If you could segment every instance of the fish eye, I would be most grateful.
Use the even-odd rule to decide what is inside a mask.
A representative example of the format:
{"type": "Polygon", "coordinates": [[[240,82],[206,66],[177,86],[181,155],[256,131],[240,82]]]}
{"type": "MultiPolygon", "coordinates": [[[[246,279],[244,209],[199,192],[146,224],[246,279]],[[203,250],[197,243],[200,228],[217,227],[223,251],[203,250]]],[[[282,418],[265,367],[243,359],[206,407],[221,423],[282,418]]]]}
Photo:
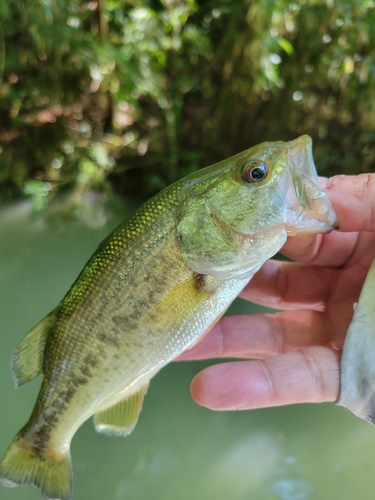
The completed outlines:
{"type": "Polygon", "coordinates": [[[243,167],[241,176],[244,181],[248,183],[256,183],[264,179],[268,174],[268,167],[264,162],[255,160],[247,164],[243,167]]]}

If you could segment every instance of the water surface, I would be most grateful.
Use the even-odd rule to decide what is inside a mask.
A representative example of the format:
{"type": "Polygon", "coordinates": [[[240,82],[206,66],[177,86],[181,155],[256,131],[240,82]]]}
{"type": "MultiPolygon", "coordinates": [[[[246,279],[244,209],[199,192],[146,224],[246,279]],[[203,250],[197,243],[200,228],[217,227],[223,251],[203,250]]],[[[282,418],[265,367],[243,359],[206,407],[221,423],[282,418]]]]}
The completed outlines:
{"type": "MultiPolygon", "coordinates": [[[[307,499],[342,500],[373,500],[375,493],[375,428],[357,419],[345,410],[332,404],[304,405],[239,412],[213,412],[195,405],[189,394],[189,385],[192,378],[207,362],[171,363],[152,380],[136,430],[127,438],[112,438],[96,433],[90,420],[77,433],[71,446],[74,471],[74,500],[229,500],[303,500],[307,499]]],[[[15,391],[10,370],[10,358],[17,343],[40,319],[57,305],[99,243],[124,217],[126,210],[121,210],[100,229],[90,229],[83,223],[62,220],[51,222],[31,216],[28,204],[18,204],[0,209],[0,377],[1,391],[0,418],[0,455],[4,453],[14,435],[25,423],[31,412],[41,379],[35,380],[15,391]]],[[[41,498],[38,492],[30,487],[7,489],[0,487],[0,500],[36,500],[41,498]]],[[[232,310],[237,313],[255,310],[243,301],[238,301],[232,310]]]]}

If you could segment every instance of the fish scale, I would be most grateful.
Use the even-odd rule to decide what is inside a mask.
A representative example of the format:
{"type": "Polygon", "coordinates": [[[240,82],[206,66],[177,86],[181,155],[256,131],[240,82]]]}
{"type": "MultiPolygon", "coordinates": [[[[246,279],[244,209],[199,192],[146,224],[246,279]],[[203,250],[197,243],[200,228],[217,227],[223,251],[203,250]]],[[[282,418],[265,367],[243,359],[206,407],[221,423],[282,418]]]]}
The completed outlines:
{"type": "Polygon", "coordinates": [[[79,426],[93,414],[97,431],[115,435],[127,435],[135,427],[150,380],[162,367],[196,342],[217,321],[263,263],[280,249],[289,234],[308,234],[331,231],[337,222],[326,193],[318,186],[311,150],[311,140],[305,136],[288,143],[278,142],[261,144],[229,159],[195,173],[167,188],[145,204],[103,241],[60,304],[21,341],[13,357],[13,371],[18,386],[43,372],[44,378],[34,410],[28,422],[15,438],[0,465],[0,480],[6,486],[33,484],[48,499],[70,500],[72,492],[70,442],[79,426]]]}
{"type": "MultiPolygon", "coordinates": [[[[150,307],[165,294],[164,287],[170,288],[171,279],[164,279],[151,286],[149,277],[145,283],[139,280],[137,284],[130,280],[127,284],[128,291],[123,292],[120,299],[115,297],[119,286],[115,277],[117,268],[124,265],[128,259],[133,261],[133,271],[137,265],[131,257],[138,250],[129,245],[128,255],[124,256],[119,253],[117,259],[112,259],[105,274],[107,285],[104,289],[98,285],[102,283],[103,275],[97,276],[97,270],[100,266],[95,265],[84,279],[83,287],[79,281],[78,287],[74,286],[62,304],[61,316],[58,320],[50,340],[46,347],[49,351],[49,358],[45,374],[45,387],[53,387],[53,393],[46,396],[43,387],[32,420],[39,420],[40,429],[39,434],[47,435],[43,411],[45,407],[51,408],[56,401],[63,399],[67,389],[71,388],[75,390],[74,399],[89,403],[87,394],[94,394],[94,400],[89,407],[89,414],[95,413],[95,402],[101,394],[100,385],[106,385],[104,390],[108,392],[108,385],[112,386],[111,393],[120,391],[123,385],[129,385],[129,381],[121,376],[121,385],[117,382],[116,377],[106,377],[107,372],[118,372],[121,366],[129,362],[128,353],[132,345],[132,339],[134,335],[141,349],[145,344],[139,341],[140,333],[136,323],[145,321],[145,304],[129,308],[127,298],[129,294],[136,296],[144,294],[142,287],[152,287],[154,298],[148,305],[150,307]],[[102,344],[107,357],[100,356],[100,370],[97,370],[97,377],[91,376],[89,385],[86,377],[76,376],[87,353],[103,352],[102,344]],[[125,328],[129,328],[129,334],[123,337],[122,342],[115,344],[111,340],[113,330],[117,331],[118,326],[113,324],[112,318],[115,313],[121,313],[128,319],[125,328]],[[69,373],[62,367],[56,381],[51,382],[52,371],[56,369],[55,356],[76,360],[69,373]],[[79,336],[75,325],[67,332],[71,324],[76,325],[75,318],[77,314],[87,323],[84,332],[80,331],[79,336]],[[122,359],[114,363],[113,356],[108,355],[109,350],[118,350],[121,345],[122,359]],[[77,299],[82,301],[84,306],[91,295],[95,296],[90,302],[90,308],[81,311],[82,304],[77,299]],[[89,321],[91,310],[96,311],[96,317],[89,321]],[[141,315],[139,306],[143,306],[141,315]],[[91,386],[96,387],[94,392],[91,386]]],[[[158,271],[163,277],[168,276],[172,261],[163,257],[167,244],[147,246],[146,258],[138,261],[138,266],[147,268],[152,260],[157,260],[158,271]],[[158,253],[153,255],[149,246],[156,248],[158,253]]],[[[110,240],[93,259],[94,264],[101,262],[107,258],[109,253],[112,257],[119,246],[115,246],[110,240]]],[[[62,419],[70,420],[69,412],[65,415],[60,412],[58,420],[48,426],[48,436],[50,440],[55,427],[60,435],[61,429],[58,425],[62,419]]],[[[129,229],[121,227],[121,231],[124,243],[129,236],[134,237],[136,224],[132,222],[129,229]]],[[[171,240],[168,245],[174,249],[176,242],[170,239],[170,232],[164,230],[157,240],[164,238],[171,240]]],[[[185,280],[194,274],[185,266],[184,272],[180,279],[185,280]]],[[[138,361],[133,347],[132,355],[133,365],[138,361]]],[[[29,428],[25,427],[25,436],[29,437],[29,428]]],[[[37,435],[34,424],[32,428],[33,436],[37,435]]],[[[71,406],[73,414],[77,413],[76,407],[71,406]]],[[[119,281],[126,281],[126,275],[119,281]]],[[[145,338],[149,332],[146,328],[145,338]]],[[[149,369],[147,365],[140,368],[149,369]]],[[[145,234],[142,239],[148,240],[145,234]]],[[[143,245],[141,240],[137,245],[143,245]]]]}

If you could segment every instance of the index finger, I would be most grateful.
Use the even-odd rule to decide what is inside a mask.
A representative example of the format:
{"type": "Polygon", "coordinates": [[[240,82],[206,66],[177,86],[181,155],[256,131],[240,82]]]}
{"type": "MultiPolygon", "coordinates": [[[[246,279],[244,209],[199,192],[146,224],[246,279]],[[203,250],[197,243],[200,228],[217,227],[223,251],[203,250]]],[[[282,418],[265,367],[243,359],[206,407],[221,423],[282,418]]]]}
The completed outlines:
{"type": "Polygon", "coordinates": [[[281,252],[288,257],[301,262],[320,265],[332,265],[339,266],[347,260],[356,245],[359,231],[375,232],[375,174],[362,174],[354,176],[339,175],[326,180],[326,189],[338,219],[338,230],[326,235],[295,237],[288,239],[281,252]]]}

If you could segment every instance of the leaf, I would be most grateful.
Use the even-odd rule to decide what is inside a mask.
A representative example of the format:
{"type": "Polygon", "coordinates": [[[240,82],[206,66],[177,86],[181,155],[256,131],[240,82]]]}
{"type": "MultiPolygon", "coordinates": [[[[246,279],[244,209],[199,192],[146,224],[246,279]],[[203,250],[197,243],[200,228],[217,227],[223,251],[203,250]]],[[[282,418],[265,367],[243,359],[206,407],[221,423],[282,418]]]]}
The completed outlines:
{"type": "Polygon", "coordinates": [[[294,53],[294,49],[292,45],[289,41],[282,37],[279,37],[278,39],[278,43],[281,48],[289,55],[290,55],[294,53]]]}

